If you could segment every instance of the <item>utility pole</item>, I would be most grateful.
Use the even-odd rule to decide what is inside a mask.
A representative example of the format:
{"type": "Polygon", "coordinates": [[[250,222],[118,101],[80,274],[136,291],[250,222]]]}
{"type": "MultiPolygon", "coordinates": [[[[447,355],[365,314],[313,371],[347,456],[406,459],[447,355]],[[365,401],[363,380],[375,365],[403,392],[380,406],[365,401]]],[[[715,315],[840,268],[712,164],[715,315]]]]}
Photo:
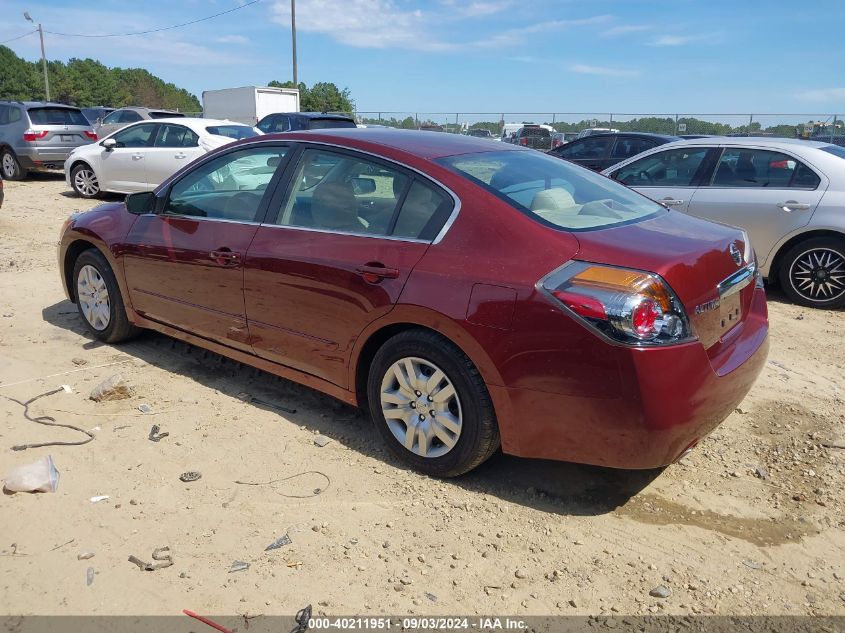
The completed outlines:
{"type": "MultiPolygon", "coordinates": [[[[45,88],[45,95],[46,101],[50,101],[49,81],[48,77],[47,62],[45,53],[44,38],[42,25],[38,22],[37,27],[40,37],[41,54],[45,88]]],[[[24,12],[24,16],[26,20],[34,24],[36,24],[28,12],[24,12]]]]}
{"type": "Polygon", "coordinates": [[[298,87],[297,58],[296,28],[295,9],[295,0],[291,0],[291,21],[292,43],[292,55],[293,79],[294,87],[298,87]]]}

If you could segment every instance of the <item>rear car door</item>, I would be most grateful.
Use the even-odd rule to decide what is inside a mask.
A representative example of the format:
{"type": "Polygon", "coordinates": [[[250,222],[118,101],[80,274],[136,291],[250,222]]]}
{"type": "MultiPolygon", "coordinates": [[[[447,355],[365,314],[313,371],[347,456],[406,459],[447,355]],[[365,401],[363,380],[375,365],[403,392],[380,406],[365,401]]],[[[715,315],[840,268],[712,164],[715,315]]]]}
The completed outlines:
{"type": "Polygon", "coordinates": [[[146,174],[146,182],[150,189],[154,188],[187,164],[205,153],[203,149],[199,147],[199,135],[188,127],[182,125],[169,123],[160,123],[153,145],[145,150],[146,174]]]}
{"type": "Polygon", "coordinates": [[[410,273],[453,210],[453,199],[445,191],[415,173],[391,163],[349,151],[306,148],[291,167],[287,185],[275,197],[247,255],[244,276],[244,296],[250,334],[257,355],[347,387],[347,363],[355,341],[368,324],[392,310],[410,273]]]}
{"type": "Polygon", "coordinates": [[[612,136],[596,135],[574,141],[555,150],[552,153],[557,156],[571,161],[588,168],[598,171],[602,169],[614,140],[612,136]]]}
{"type": "Polygon", "coordinates": [[[124,271],[133,308],[142,316],[239,349],[250,351],[243,301],[243,265],[244,257],[258,227],[258,221],[267,205],[268,191],[288,152],[287,145],[262,143],[219,154],[180,177],[164,193],[157,213],[140,216],[131,229],[124,246],[124,271]]]}
{"type": "Polygon", "coordinates": [[[813,213],[828,186],[827,178],[788,152],[742,146],[722,148],[712,177],[697,190],[688,209],[689,214],[746,229],[762,266],[765,264],[777,243],[785,236],[808,224],[813,213]]]}
{"type": "Polygon", "coordinates": [[[104,148],[100,153],[100,164],[98,172],[98,178],[103,189],[125,192],[132,192],[153,189],[147,184],[146,165],[146,153],[154,140],[158,124],[148,122],[130,126],[117,132],[112,138],[116,141],[117,145],[111,149],[104,148]]]}
{"type": "Polygon", "coordinates": [[[708,170],[710,163],[707,157],[713,153],[713,148],[701,146],[692,146],[680,148],[668,149],[650,154],[616,169],[610,173],[610,177],[632,188],[646,196],[672,209],[686,211],[701,179],[708,170]]]}

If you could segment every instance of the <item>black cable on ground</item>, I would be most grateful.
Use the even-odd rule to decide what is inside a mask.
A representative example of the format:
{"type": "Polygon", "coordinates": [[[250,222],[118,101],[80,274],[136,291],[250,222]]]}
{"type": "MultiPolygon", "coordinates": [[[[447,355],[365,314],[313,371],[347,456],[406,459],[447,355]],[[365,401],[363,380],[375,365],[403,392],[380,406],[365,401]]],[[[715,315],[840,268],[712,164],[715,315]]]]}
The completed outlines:
{"type": "Polygon", "coordinates": [[[50,396],[63,391],[63,387],[54,390],[40,394],[24,402],[18,400],[7,396],[3,397],[24,407],[24,416],[27,420],[47,426],[66,428],[88,435],[88,439],[72,442],[57,441],[49,442],[18,445],[10,447],[16,451],[20,451],[32,448],[38,448],[50,446],[78,446],[88,443],[94,439],[94,434],[89,431],[73,425],[68,424],[58,423],[52,416],[31,416],[29,408],[32,403],[44,397],[50,396]]]}

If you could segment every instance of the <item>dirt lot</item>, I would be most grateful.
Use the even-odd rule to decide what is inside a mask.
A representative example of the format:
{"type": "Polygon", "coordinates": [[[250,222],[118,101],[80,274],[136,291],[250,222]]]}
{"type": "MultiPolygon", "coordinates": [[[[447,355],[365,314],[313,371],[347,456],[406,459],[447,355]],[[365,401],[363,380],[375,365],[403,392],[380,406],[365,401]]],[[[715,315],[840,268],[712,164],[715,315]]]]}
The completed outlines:
{"type": "Polygon", "coordinates": [[[0,213],[0,418],[0,474],[50,453],[62,475],[57,493],[0,496],[0,611],[9,614],[178,614],[184,608],[210,613],[291,613],[311,602],[317,614],[613,614],[845,614],[845,408],[845,343],[841,313],[805,310],[785,303],[775,290],[771,294],[772,347],[766,369],[746,401],[684,461],[661,472],[625,472],[499,455],[467,477],[445,483],[410,473],[388,455],[364,415],[323,395],[152,333],[120,347],[101,346],[86,336],[74,306],[64,299],[57,272],[55,245],[62,220],[72,211],[94,205],[70,194],[58,175],[6,185],[6,202],[0,213]],[[94,430],[97,439],[83,446],[10,451],[12,445],[57,439],[75,441],[80,434],[30,423],[17,403],[64,384],[74,389],[35,402],[32,413],[94,430]],[[131,399],[97,404],[87,398],[93,386],[118,372],[135,388],[131,399]],[[154,548],[170,546],[174,565],[144,572],[126,559],[132,554],[147,562],[154,548]],[[291,414],[237,399],[241,392],[297,410],[291,414]],[[170,435],[156,443],[147,438],[153,423],[170,435]],[[293,542],[271,552],[264,548],[287,533],[293,542]],[[201,480],[182,484],[180,473],[200,470],[201,480]],[[233,560],[250,563],[248,570],[228,573],[233,560]],[[670,590],[667,599],[648,595],[659,584],[670,590]],[[323,448],[313,443],[317,432],[331,439],[323,448]],[[87,568],[94,568],[93,583],[86,585],[87,568]],[[252,487],[235,481],[270,482],[252,487]]]}

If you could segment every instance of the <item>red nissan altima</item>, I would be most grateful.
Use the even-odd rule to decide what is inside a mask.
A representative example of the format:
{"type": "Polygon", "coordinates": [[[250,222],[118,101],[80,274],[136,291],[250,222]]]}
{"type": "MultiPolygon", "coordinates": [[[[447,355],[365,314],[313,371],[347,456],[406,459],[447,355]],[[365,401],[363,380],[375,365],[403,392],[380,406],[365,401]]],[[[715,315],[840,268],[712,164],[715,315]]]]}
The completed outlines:
{"type": "Polygon", "coordinates": [[[156,189],[71,217],[63,227],[59,258],[63,286],[93,336],[114,344],[150,328],[314,388],[352,404],[366,406],[390,449],[415,468],[435,476],[457,476],[479,465],[500,447],[505,453],[626,468],[650,468],[670,464],[719,424],[746,395],[766,360],[768,327],[766,301],[751,244],[743,231],[670,211],[601,175],[535,151],[466,136],[382,129],[350,129],[281,134],[243,140],[198,159],[156,189]]]}

